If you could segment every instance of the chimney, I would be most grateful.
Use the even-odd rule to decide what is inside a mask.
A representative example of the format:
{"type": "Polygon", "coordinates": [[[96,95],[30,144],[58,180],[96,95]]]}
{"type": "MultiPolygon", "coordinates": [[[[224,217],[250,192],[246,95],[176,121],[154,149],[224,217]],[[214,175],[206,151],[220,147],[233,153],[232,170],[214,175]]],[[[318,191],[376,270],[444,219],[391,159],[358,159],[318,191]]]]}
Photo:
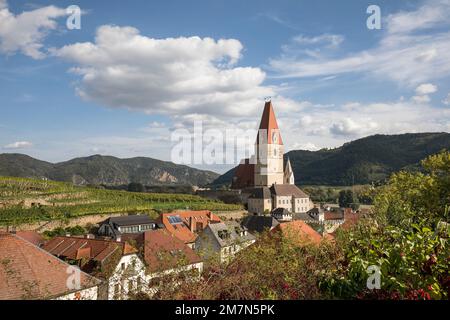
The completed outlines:
{"type": "Polygon", "coordinates": [[[119,242],[121,242],[121,236],[120,235],[116,237],[116,241],[119,242]]]}
{"type": "Polygon", "coordinates": [[[189,227],[191,232],[195,232],[193,217],[191,215],[189,218],[189,227]]]}

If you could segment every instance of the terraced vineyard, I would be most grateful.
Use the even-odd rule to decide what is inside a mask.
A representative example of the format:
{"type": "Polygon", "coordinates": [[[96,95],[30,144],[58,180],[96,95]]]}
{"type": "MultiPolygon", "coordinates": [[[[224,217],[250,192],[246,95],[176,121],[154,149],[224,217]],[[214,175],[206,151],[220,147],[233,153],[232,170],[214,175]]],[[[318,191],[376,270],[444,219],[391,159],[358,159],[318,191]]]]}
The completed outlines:
{"type": "Polygon", "coordinates": [[[242,207],[238,205],[231,205],[193,195],[181,194],[146,193],[135,193],[124,191],[118,191],[84,187],[77,187],[68,183],[11,177],[0,177],[0,225],[11,225],[41,221],[49,221],[59,219],[67,219],[87,215],[110,213],[120,213],[145,212],[156,217],[158,211],[168,211],[176,209],[207,210],[238,210],[242,207]]]}

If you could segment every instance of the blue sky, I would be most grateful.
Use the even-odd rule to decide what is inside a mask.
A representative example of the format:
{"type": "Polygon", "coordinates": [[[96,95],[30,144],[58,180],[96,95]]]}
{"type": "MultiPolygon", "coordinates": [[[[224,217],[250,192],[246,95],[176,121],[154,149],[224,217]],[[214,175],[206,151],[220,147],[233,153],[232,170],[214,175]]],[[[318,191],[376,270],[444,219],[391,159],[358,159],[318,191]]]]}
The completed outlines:
{"type": "MultiPolygon", "coordinates": [[[[339,146],[345,142],[376,133],[387,134],[411,132],[450,131],[450,0],[408,1],[128,1],[8,1],[0,1],[0,152],[19,152],[52,162],[99,153],[123,157],[146,156],[171,161],[172,133],[178,129],[192,130],[193,120],[202,120],[204,129],[256,130],[265,96],[271,96],[279,121],[286,149],[311,149],[339,146]],[[76,4],[82,9],[81,30],[67,30],[65,7],[76,4]],[[381,30],[368,30],[366,8],[373,3],[381,8],[381,30]]],[[[201,163],[194,166],[223,171],[232,164],[209,166],[201,163]]]]}

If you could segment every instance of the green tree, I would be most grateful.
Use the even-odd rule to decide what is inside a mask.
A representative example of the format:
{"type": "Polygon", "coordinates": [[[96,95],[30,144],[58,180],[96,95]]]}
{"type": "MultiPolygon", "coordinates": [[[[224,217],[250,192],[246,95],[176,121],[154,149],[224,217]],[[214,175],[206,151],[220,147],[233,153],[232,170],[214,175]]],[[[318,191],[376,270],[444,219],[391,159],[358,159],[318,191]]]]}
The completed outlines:
{"type": "Polygon", "coordinates": [[[145,192],[145,187],[140,183],[133,182],[129,184],[127,190],[131,192],[145,192]]]}
{"type": "Polygon", "coordinates": [[[339,192],[339,196],[338,201],[340,207],[350,207],[351,205],[352,204],[357,202],[352,190],[348,189],[346,190],[342,190],[339,192]]]}
{"type": "Polygon", "coordinates": [[[445,299],[449,297],[450,289],[450,270],[449,266],[450,248],[450,231],[448,227],[449,198],[450,154],[447,150],[429,157],[421,162],[423,172],[411,173],[402,171],[392,175],[387,184],[379,189],[375,199],[375,208],[373,216],[363,220],[354,228],[348,231],[338,230],[337,244],[344,252],[345,257],[337,271],[329,274],[322,283],[322,288],[339,298],[418,299],[445,299]],[[381,272],[381,289],[369,290],[366,285],[368,277],[367,268],[373,265],[379,267],[381,272]]]}

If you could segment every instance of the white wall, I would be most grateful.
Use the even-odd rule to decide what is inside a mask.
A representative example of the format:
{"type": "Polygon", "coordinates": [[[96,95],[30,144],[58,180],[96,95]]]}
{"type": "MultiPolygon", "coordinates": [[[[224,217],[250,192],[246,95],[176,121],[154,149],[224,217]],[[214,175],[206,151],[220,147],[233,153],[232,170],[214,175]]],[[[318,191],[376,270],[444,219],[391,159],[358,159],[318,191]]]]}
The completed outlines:
{"type": "Polygon", "coordinates": [[[131,282],[132,290],[136,290],[139,276],[141,278],[141,282],[144,283],[146,279],[145,270],[145,266],[139,257],[135,254],[131,254],[122,257],[117,265],[113,274],[108,280],[108,288],[107,299],[110,300],[123,299],[127,299],[130,287],[129,286],[131,282]],[[129,268],[134,269],[133,275],[122,279],[124,272],[129,268]],[[116,285],[119,290],[119,293],[116,297],[116,285]],[[122,264],[125,264],[123,269],[122,264]]]}

